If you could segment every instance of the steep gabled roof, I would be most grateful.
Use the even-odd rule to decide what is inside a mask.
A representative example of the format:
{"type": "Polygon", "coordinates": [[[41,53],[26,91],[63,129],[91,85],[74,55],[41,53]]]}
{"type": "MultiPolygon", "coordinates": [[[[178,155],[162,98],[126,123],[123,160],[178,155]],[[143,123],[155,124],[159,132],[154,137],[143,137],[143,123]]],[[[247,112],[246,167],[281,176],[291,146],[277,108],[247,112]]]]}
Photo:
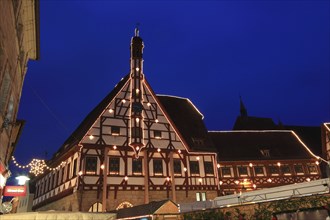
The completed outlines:
{"type": "MultiPolygon", "coordinates": [[[[155,214],[160,208],[168,203],[171,203],[177,206],[175,203],[170,200],[164,200],[160,201],[154,201],[147,204],[140,205],[129,208],[119,209],[117,212],[117,219],[131,218],[136,217],[141,217],[139,218],[145,217],[149,217],[149,215],[155,214]]],[[[167,214],[169,213],[165,213],[163,214],[167,214]]]]}
{"type": "Polygon", "coordinates": [[[285,125],[282,127],[286,130],[293,130],[306,145],[311,149],[314,154],[322,156],[322,151],[321,132],[321,127],[319,126],[295,126],[285,125]]]}
{"type": "Polygon", "coordinates": [[[66,149],[66,150],[78,143],[90,128],[99,116],[109,104],[126,83],[129,79],[129,74],[127,74],[115,87],[94,109],[89,113],[81,123],[70,136],[64,143],[54,156],[55,157],[63,153],[63,150],[66,149]]]}
{"type": "Polygon", "coordinates": [[[214,145],[208,136],[206,127],[203,121],[203,116],[193,104],[189,99],[185,98],[171,96],[161,95],[157,95],[157,97],[179,131],[192,150],[215,151],[214,145]]]}
{"type": "Polygon", "coordinates": [[[276,125],[271,118],[254,117],[250,116],[238,116],[236,120],[234,125],[233,130],[270,130],[277,129],[277,127],[276,125]]]}
{"type": "Polygon", "coordinates": [[[209,132],[209,135],[216,147],[218,152],[218,157],[220,161],[254,160],[293,159],[310,159],[312,157],[307,151],[299,140],[292,131],[269,131],[264,130],[262,131],[239,131],[217,132],[209,132]],[[269,156],[263,155],[265,151],[269,151],[269,156]]]}

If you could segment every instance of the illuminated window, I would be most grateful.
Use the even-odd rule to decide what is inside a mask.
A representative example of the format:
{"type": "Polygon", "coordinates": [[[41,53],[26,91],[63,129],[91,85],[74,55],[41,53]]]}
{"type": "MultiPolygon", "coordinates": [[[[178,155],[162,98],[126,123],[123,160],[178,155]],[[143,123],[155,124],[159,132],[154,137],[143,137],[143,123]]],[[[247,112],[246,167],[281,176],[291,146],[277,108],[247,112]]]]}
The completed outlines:
{"type": "Polygon", "coordinates": [[[96,202],[98,203],[94,203],[90,208],[88,212],[102,212],[102,203],[96,202]]]}
{"type": "Polygon", "coordinates": [[[109,170],[108,168],[109,173],[115,175],[119,175],[120,169],[120,158],[112,157],[110,158],[109,159],[109,170]]]}
{"type": "Polygon", "coordinates": [[[196,201],[206,201],[206,192],[197,192],[196,195],[196,201]]]}
{"type": "Polygon", "coordinates": [[[174,170],[174,174],[182,174],[181,165],[181,160],[179,159],[175,159],[173,160],[174,170]]]}
{"type": "Polygon", "coordinates": [[[254,169],[255,175],[258,176],[264,176],[264,168],[261,166],[255,166],[254,169]]]}
{"type": "Polygon", "coordinates": [[[281,168],[281,172],[285,175],[291,175],[291,170],[289,165],[282,165],[281,168]]]}
{"type": "Polygon", "coordinates": [[[134,206],[130,203],[126,201],[123,202],[117,206],[116,210],[124,208],[129,208],[134,206]]]}
{"type": "Polygon", "coordinates": [[[232,175],[231,168],[229,167],[221,167],[221,173],[223,177],[231,177],[232,175]]]}
{"type": "Polygon", "coordinates": [[[142,159],[138,158],[140,159],[133,159],[132,164],[132,166],[133,174],[137,175],[141,175],[142,173],[142,159]]]}
{"type": "Polygon", "coordinates": [[[44,192],[46,193],[48,190],[48,182],[49,182],[47,177],[46,176],[45,183],[44,192]]]}
{"type": "Polygon", "coordinates": [[[67,170],[67,171],[66,175],[67,173],[66,178],[67,179],[71,178],[70,174],[71,176],[71,169],[70,171],[71,167],[71,163],[68,163],[67,170]]]}
{"type": "Polygon", "coordinates": [[[242,176],[248,176],[248,171],[246,166],[240,166],[238,167],[237,167],[239,175],[242,176]]]}
{"type": "Polygon", "coordinates": [[[116,126],[111,126],[111,134],[113,135],[117,135],[115,136],[120,135],[120,127],[116,126]]]}
{"type": "Polygon", "coordinates": [[[74,159],[73,166],[73,177],[76,177],[77,161],[77,159],[74,159]]]}
{"type": "Polygon", "coordinates": [[[213,163],[211,162],[209,162],[205,161],[204,164],[205,174],[208,175],[214,175],[213,163]]]}
{"type": "Polygon", "coordinates": [[[53,185],[54,173],[50,175],[49,185],[49,189],[50,191],[53,187],[53,185]]]}
{"type": "Polygon", "coordinates": [[[190,168],[190,173],[193,174],[199,174],[199,165],[198,161],[191,161],[189,162],[190,168]]]}
{"type": "Polygon", "coordinates": [[[58,172],[59,172],[58,170],[55,174],[54,181],[54,185],[53,183],[54,187],[55,188],[58,184],[58,172]]]}
{"type": "Polygon", "coordinates": [[[308,170],[310,174],[317,174],[318,172],[317,167],[314,165],[308,165],[308,170]]]}
{"type": "Polygon", "coordinates": [[[63,167],[61,173],[62,177],[62,181],[63,183],[66,179],[65,172],[65,167],[63,167]]]}
{"type": "Polygon", "coordinates": [[[97,170],[97,157],[86,157],[85,162],[85,170],[86,174],[88,174],[95,175],[97,170]]]}
{"type": "Polygon", "coordinates": [[[302,165],[294,165],[294,169],[296,174],[298,175],[301,174],[299,175],[304,174],[303,167],[302,165]]]}
{"type": "Polygon", "coordinates": [[[269,171],[271,175],[279,175],[279,168],[276,164],[276,167],[274,164],[273,166],[269,166],[269,171]]]}
{"type": "Polygon", "coordinates": [[[163,138],[162,137],[162,135],[161,131],[157,130],[154,130],[154,138],[159,139],[163,138]]]}
{"type": "Polygon", "coordinates": [[[154,174],[157,175],[162,175],[163,173],[163,164],[161,159],[155,159],[153,160],[153,164],[154,174]]]}

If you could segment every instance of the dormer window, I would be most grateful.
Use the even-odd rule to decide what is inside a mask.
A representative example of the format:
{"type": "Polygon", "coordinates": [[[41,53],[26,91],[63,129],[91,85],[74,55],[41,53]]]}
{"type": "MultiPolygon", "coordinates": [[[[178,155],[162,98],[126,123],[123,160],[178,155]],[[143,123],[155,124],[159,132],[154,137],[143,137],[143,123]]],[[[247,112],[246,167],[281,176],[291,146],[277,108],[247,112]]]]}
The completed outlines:
{"type": "Polygon", "coordinates": [[[200,138],[192,138],[193,143],[197,146],[203,146],[204,144],[204,139],[200,138]]]}
{"type": "Polygon", "coordinates": [[[111,135],[115,136],[119,136],[120,134],[120,127],[116,126],[111,126],[111,135]]]}
{"type": "Polygon", "coordinates": [[[263,157],[270,157],[270,150],[268,149],[261,149],[260,152],[261,153],[263,157]]]}

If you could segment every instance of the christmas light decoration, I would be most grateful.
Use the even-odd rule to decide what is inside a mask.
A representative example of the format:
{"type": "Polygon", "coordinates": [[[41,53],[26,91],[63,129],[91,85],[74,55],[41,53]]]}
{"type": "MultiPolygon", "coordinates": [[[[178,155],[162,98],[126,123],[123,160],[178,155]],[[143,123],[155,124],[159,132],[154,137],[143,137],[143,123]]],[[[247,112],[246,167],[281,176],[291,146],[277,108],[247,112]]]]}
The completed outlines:
{"type": "Polygon", "coordinates": [[[12,160],[14,165],[19,168],[24,169],[30,168],[29,174],[30,172],[36,176],[37,176],[44,173],[45,170],[50,170],[50,171],[54,170],[58,170],[63,166],[67,163],[66,162],[62,162],[56,167],[50,167],[46,164],[45,160],[39,159],[32,159],[32,161],[26,165],[22,165],[17,162],[15,157],[13,156],[12,155],[12,160]]]}

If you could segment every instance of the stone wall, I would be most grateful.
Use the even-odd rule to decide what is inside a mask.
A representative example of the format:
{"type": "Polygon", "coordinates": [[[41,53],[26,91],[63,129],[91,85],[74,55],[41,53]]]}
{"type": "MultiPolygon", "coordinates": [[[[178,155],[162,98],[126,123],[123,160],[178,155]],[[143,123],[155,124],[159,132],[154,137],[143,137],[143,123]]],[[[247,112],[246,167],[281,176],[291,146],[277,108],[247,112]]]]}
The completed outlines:
{"type": "Polygon", "coordinates": [[[74,194],[69,195],[58,200],[47,204],[41,207],[34,211],[47,211],[51,210],[60,211],[79,211],[79,207],[78,200],[77,196],[78,196],[77,192],[72,193],[74,194]]]}
{"type": "MultiPolygon", "coordinates": [[[[72,194],[64,197],[56,201],[47,204],[37,209],[36,211],[54,210],[59,211],[79,211],[79,202],[82,197],[81,211],[86,212],[90,209],[92,205],[98,202],[102,204],[102,192],[97,199],[97,191],[83,191],[81,195],[80,192],[77,191],[72,194]]],[[[114,191],[109,191],[107,200],[106,201],[107,205],[106,211],[115,210],[122,202],[128,202],[134,206],[144,204],[144,190],[136,190],[134,191],[117,191],[116,196],[114,191]]],[[[185,191],[176,191],[176,203],[181,203],[196,202],[196,193],[201,191],[189,191],[187,198],[185,191]]],[[[167,191],[149,191],[149,202],[154,201],[159,201],[167,199],[167,191]]],[[[214,199],[217,195],[217,191],[207,191],[207,200],[214,199]]],[[[173,200],[171,192],[169,199],[173,200]]]]}

